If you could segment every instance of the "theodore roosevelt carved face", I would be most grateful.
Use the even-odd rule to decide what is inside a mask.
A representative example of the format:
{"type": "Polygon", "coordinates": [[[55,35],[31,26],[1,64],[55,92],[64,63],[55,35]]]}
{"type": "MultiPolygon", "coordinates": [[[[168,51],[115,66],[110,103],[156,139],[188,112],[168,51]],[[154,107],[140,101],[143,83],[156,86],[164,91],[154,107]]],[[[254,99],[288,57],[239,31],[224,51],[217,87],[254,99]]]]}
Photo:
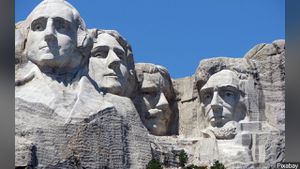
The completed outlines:
{"type": "Polygon", "coordinates": [[[149,131],[151,133],[155,135],[165,135],[168,133],[168,129],[172,112],[170,103],[172,99],[173,93],[171,81],[169,74],[165,68],[157,65],[149,64],[136,64],[136,70],[140,88],[140,92],[138,96],[140,103],[140,112],[141,118],[144,124],[149,131]]]}

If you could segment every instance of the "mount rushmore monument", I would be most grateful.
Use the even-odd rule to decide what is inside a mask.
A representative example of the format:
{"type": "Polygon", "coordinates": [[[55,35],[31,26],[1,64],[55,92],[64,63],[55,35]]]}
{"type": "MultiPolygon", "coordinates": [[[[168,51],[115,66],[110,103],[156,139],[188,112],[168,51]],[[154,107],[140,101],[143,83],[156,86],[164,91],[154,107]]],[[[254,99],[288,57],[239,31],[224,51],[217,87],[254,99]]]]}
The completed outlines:
{"type": "Polygon", "coordinates": [[[259,44],[250,49],[242,58],[219,57],[201,60],[193,75],[173,80],[165,67],[149,63],[135,63],[131,46],[117,31],[86,27],[84,20],[73,6],[64,0],[43,0],[28,16],[25,20],[17,23],[15,29],[15,168],[61,168],[65,169],[128,168],[136,169],[145,167],[152,158],[160,161],[164,168],[180,168],[178,155],[181,150],[185,151],[189,157],[187,163],[202,166],[211,166],[216,159],[224,164],[226,168],[268,168],[285,159],[285,40],[276,40],[270,44],[259,44]]]}

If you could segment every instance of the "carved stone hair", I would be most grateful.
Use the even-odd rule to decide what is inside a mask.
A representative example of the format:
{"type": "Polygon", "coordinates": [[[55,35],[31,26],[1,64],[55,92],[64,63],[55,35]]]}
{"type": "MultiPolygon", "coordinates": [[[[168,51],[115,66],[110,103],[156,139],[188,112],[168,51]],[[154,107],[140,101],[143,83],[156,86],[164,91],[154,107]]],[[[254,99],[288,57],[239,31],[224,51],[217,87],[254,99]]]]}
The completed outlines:
{"type": "Polygon", "coordinates": [[[94,40],[94,42],[97,42],[97,38],[100,34],[104,34],[105,33],[110,35],[115,38],[120,45],[121,45],[125,52],[127,64],[127,69],[133,71],[134,71],[135,68],[133,55],[131,46],[126,39],[122,37],[120,33],[119,33],[115,30],[102,30],[98,29],[96,30],[92,30],[94,31],[93,33],[95,37],[94,40]]]}
{"type": "MultiPolygon", "coordinates": [[[[172,81],[169,73],[167,69],[164,67],[160,65],[157,65],[149,63],[137,63],[135,66],[136,71],[137,75],[137,79],[139,84],[141,84],[144,78],[143,76],[145,76],[142,74],[147,73],[152,74],[156,73],[160,73],[163,77],[166,81],[167,80],[171,87],[172,85],[172,81]]],[[[166,93],[171,93],[171,96],[168,97],[173,99],[175,96],[174,91],[172,87],[169,88],[171,89],[166,89],[169,91],[166,93]]]]}
{"type": "Polygon", "coordinates": [[[193,87],[198,90],[202,88],[203,86],[208,80],[212,75],[223,70],[229,70],[235,73],[240,80],[246,79],[245,78],[245,76],[250,75],[254,77],[256,76],[255,71],[248,62],[247,60],[243,59],[232,58],[218,57],[220,58],[216,58],[208,60],[202,60],[199,65],[195,73],[195,77],[194,82],[195,86],[193,87]]]}

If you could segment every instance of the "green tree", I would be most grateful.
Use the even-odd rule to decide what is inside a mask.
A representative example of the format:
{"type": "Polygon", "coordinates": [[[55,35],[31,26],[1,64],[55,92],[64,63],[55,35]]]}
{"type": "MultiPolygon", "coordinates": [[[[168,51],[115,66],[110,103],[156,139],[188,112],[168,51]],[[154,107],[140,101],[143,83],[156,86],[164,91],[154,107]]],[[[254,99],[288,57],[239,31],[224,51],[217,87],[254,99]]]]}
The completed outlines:
{"type": "Polygon", "coordinates": [[[210,167],[210,169],[226,169],[224,165],[217,160],[216,160],[213,165],[213,166],[210,167]]]}
{"type": "Polygon", "coordinates": [[[146,166],[146,169],[163,169],[163,168],[160,162],[158,161],[160,160],[153,159],[150,161],[149,162],[146,166]]]}
{"type": "Polygon", "coordinates": [[[182,167],[184,167],[188,160],[188,156],[186,152],[183,150],[181,150],[179,154],[179,165],[182,167]]]}

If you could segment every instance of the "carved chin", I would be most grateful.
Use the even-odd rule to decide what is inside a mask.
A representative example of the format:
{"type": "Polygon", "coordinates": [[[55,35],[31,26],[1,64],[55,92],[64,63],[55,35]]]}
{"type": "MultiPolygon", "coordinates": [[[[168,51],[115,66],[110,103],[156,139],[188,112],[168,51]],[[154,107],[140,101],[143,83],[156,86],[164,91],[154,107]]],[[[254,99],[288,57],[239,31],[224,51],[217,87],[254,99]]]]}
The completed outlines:
{"type": "Polygon", "coordinates": [[[110,93],[116,94],[118,93],[122,90],[122,86],[118,80],[117,77],[105,77],[104,75],[103,79],[96,79],[97,83],[99,87],[105,89],[110,93]]]}
{"type": "Polygon", "coordinates": [[[30,60],[39,66],[42,66],[47,65],[52,62],[54,61],[52,60],[56,57],[51,53],[50,52],[46,53],[43,53],[37,56],[28,56],[29,60],[30,60]]]}
{"type": "Polygon", "coordinates": [[[165,135],[166,133],[166,129],[164,125],[155,123],[153,124],[151,124],[150,131],[151,134],[158,135],[165,135]]]}
{"type": "Polygon", "coordinates": [[[110,86],[106,88],[107,90],[107,92],[118,95],[122,94],[122,89],[120,85],[116,85],[114,86],[110,86]]]}
{"type": "Polygon", "coordinates": [[[220,127],[211,127],[210,129],[217,139],[233,139],[237,133],[237,122],[233,121],[229,121],[231,122],[227,122],[224,126],[219,128],[220,127]]]}

